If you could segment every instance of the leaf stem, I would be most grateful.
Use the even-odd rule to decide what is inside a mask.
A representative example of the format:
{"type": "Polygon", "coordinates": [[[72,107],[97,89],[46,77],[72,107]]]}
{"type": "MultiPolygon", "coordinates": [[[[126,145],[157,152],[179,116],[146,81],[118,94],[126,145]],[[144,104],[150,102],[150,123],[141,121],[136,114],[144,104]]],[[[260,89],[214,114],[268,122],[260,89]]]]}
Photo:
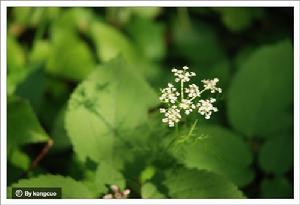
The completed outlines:
{"type": "Polygon", "coordinates": [[[52,139],[48,139],[47,143],[46,144],[35,159],[34,159],[29,167],[23,175],[22,177],[25,176],[38,165],[38,164],[47,154],[52,146],[53,146],[54,142],[52,139]]]}

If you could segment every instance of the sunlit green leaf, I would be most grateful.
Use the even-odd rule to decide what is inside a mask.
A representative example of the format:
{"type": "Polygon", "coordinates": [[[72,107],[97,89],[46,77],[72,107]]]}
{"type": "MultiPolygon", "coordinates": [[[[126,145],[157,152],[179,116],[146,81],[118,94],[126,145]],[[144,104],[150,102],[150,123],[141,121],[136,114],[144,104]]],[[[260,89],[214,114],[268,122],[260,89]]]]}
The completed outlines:
{"type": "Polygon", "coordinates": [[[173,154],[177,159],[188,167],[200,169],[204,169],[218,173],[227,177],[238,185],[243,186],[249,183],[253,178],[253,174],[249,167],[252,161],[252,156],[248,146],[243,140],[242,137],[224,128],[217,126],[201,126],[190,136],[183,135],[177,140],[177,144],[175,144],[173,154]]]}
{"type": "Polygon", "coordinates": [[[188,169],[181,168],[168,172],[166,175],[164,183],[167,188],[168,188],[169,194],[171,198],[190,199],[215,198],[244,198],[243,193],[232,183],[225,178],[221,176],[208,171],[202,170],[188,169]]]}
{"type": "Polygon", "coordinates": [[[147,120],[147,112],[149,108],[157,103],[157,98],[155,93],[141,77],[132,72],[131,67],[127,65],[121,59],[116,59],[100,67],[87,79],[76,88],[69,101],[65,121],[66,129],[76,152],[83,161],[88,157],[96,161],[103,159],[109,160],[114,154],[114,147],[115,141],[122,142],[122,135],[138,126],[147,120]]]}
{"type": "Polygon", "coordinates": [[[91,52],[86,44],[74,35],[63,35],[65,36],[60,36],[55,39],[52,46],[50,51],[48,64],[46,70],[55,75],[65,78],[73,80],[81,80],[85,78],[94,68],[95,64],[92,53],[91,52]]]}
{"type": "Polygon", "coordinates": [[[57,175],[42,175],[40,176],[28,179],[23,179],[14,184],[10,185],[12,186],[8,188],[8,197],[11,198],[11,187],[58,187],[62,188],[62,198],[65,199],[83,199],[92,198],[93,196],[89,190],[81,183],[69,177],[65,177],[57,175]]]}
{"type": "Polygon", "coordinates": [[[100,59],[105,62],[111,60],[117,56],[121,54],[126,58],[124,59],[131,60],[136,59],[137,53],[135,49],[127,38],[121,32],[109,25],[99,21],[98,22],[94,22],[91,27],[91,34],[96,44],[97,49],[97,53],[100,59]]]}
{"type": "Polygon", "coordinates": [[[156,186],[153,184],[149,182],[148,182],[143,185],[142,184],[141,193],[143,199],[162,199],[166,198],[166,196],[157,190],[156,186]]]}
{"type": "Polygon", "coordinates": [[[99,192],[99,194],[104,194],[110,191],[111,191],[110,188],[111,185],[116,185],[122,190],[124,190],[125,186],[125,180],[121,172],[109,164],[104,162],[101,162],[97,169],[96,174],[95,181],[97,189],[97,192],[99,192]]]}

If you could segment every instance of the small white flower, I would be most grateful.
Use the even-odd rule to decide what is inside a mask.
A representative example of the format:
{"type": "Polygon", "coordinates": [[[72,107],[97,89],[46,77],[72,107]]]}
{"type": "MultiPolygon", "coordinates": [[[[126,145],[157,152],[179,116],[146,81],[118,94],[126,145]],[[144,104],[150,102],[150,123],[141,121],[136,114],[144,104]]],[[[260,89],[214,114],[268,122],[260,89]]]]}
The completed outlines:
{"type": "Polygon", "coordinates": [[[111,194],[107,194],[103,196],[103,199],[113,199],[113,195],[111,194]]]}
{"type": "Polygon", "coordinates": [[[183,109],[186,115],[189,115],[196,107],[190,100],[184,99],[183,99],[181,103],[180,102],[179,107],[183,109]]]}
{"type": "Polygon", "coordinates": [[[185,88],[185,93],[189,94],[188,95],[188,97],[193,98],[200,96],[200,94],[199,87],[197,85],[193,84],[189,85],[189,88],[185,88]]]}
{"type": "Polygon", "coordinates": [[[130,190],[128,189],[126,189],[123,191],[120,190],[119,186],[115,185],[111,185],[110,188],[113,193],[110,193],[103,196],[103,199],[124,199],[128,198],[129,194],[130,194],[130,190]]]}
{"type": "Polygon", "coordinates": [[[216,91],[220,93],[222,92],[222,89],[217,87],[216,85],[219,80],[218,78],[214,78],[213,80],[205,80],[207,79],[200,81],[204,84],[204,88],[207,90],[209,90],[212,92],[210,93],[215,93],[216,91]]]}
{"type": "Polygon", "coordinates": [[[163,102],[165,103],[169,103],[169,102],[174,104],[176,101],[178,96],[180,95],[176,88],[170,83],[168,83],[168,87],[161,90],[162,95],[161,95],[159,99],[163,102]]]}
{"type": "Polygon", "coordinates": [[[165,113],[166,111],[166,109],[162,108],[160,108],[160,113],[165,113]]]}
{"type": "Polygon", "coordinates": [[[213,98],[208,99],[210,100],[200,100],[198,104],[197,102],[198,111],[200,114],[205,116],[205,119],[210,119],[210,117],[212,113],[212,112],[216,112],[219,110],[215,107],[214,107],[212,103],[214,103],[216,100],[213,98]]]}
{"type": "Polygon", "coordinates": [[[167,123],[169,127],[174,127],[175,123],[178,123],[179,122],[181,118],[180,111],[177,107],[177,106],[174,105],[166,110],[165,111],[165,118],[162,119],[162,122],[167,123]]]}
{"type": "Polygon", "coordinates": [[[185,67],[184,65],[183,70],[179,70],[174,68],[175,69],[170,70],[174,73],[175,78],[175,82],[186,82],[190,81],[190,77],[195,76],[197,75],[193,72],[189,72],[186,70],[190,69],[186,66],[185,67]]]}
{"type": "Polygon", "coordinates": [[[123,192],[124,195],[127,196],[129,195],[131,191],[129,189],[125,189],[123,192]]]}

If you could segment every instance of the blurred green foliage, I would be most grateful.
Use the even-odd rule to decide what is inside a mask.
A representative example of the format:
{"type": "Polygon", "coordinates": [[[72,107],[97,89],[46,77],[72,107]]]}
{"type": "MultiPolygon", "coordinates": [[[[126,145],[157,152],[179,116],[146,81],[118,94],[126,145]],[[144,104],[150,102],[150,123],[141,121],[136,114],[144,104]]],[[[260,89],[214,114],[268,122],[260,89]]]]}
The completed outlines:
{"type": "Polygon", "coordinates": [[[7,55],[8,133],[8,186],[63,186],[63,198],[101,198],[110,191],[108,184],[117,184],[121,189],[130,188],[130,198],[293,198],[293,8],[224,8],[160,8],[156,7],[114,8],[39,8],[17,7],[8,9],[7,55]],[[171,78],[171,68],[187,65],[198,74],[195,83],[199,84],[201,79],[219,78],[223,93],[218,98],[219,111],[209,122],[193,115],[181,125],[180,132],[175,132],[161,123],[158,98],[159,91],[171,78]],[[54,144],[44,158],[34,167],[29,168],[50,138],[54,144]]]}

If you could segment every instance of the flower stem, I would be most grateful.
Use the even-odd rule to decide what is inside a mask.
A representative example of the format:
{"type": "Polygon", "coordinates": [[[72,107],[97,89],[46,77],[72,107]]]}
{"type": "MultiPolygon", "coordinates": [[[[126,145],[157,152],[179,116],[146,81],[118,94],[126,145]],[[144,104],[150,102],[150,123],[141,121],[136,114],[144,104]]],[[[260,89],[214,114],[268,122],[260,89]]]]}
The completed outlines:
{"type": "Polygon", "coordinates": [[[204,89],[200,91],[200,95],[205,91],[207,90],[205,87],[204,89]]]}
{"type": "Polygon", "coordinates": [[[184,83],[182,79],[181,81],[181,102],[182,102],[184,98],[184,94],[183,89],[184,83]]]}

